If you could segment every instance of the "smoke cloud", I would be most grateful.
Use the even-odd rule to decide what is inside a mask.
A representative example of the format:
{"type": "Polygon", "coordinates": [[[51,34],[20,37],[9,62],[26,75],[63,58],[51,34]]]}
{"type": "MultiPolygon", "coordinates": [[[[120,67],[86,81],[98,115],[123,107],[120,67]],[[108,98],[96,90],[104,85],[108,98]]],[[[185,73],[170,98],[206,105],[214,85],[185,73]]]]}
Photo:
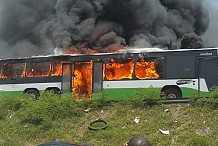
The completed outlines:
{"type": "Polygon", "coordinates": [[[151,47],[156,46],[164,48],[173,49],[180,48],[182,39],[184,34],[194,33],[198,36],[202,35],[206,32],[209,25],[209,14],[206,8],[202,4],[202,0],[127,0],[48,0],[44,1],[28,0],[0,0],[0,58],[52,54],[55,47],[62,48],[90,48],[96,50],[101,49],[102,52],[107,52],[114,44],[126,45],[134,47],[151,47]]]}

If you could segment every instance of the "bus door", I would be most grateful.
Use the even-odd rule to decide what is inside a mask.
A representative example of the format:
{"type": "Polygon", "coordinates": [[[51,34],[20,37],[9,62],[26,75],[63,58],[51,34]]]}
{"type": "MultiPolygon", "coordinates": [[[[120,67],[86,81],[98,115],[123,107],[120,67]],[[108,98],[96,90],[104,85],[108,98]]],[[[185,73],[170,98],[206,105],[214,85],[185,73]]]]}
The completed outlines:
{"type": "Polygon", "coordinates": [[[70,63],[63,63],[62,66],[62,78],[63,76],[62,81],[62,92],[65,93],[70,93],[72,90],[72,64],[70,63]]]}
{"type": "Polygon", "coordinates": [[[86,62],[75,62],[73,66],[72,73],[73,71],[72,84],[72,92],[74,96],[76,99],[85,98],[90,99],[92,96],[92,85],[93,63],[92,61],[88,61],[86,62]]]}
{"type": "MultiPolygon", "coordinates": [[[[205,80],[209,91],[213,86],[218,86],[218,74],[217,74],[218,72],[217,67],[218,65],[217,58],[213,57],[201,57],[203,58],[198,58],[198,62],[199,72],[198,76],[200,80],[202,78],[206,79],[205,80]]],[[[201,83],[199,79],[199,85],[198,86],[199,90],[201,90],[201,83]]]]}
{"type": "Polygon", "coordinates": [[[102,91],[102,85],[103,71],[103,67],[102,63],[94,63],[93,70],[93,93],[97,93],[102,91]]]}

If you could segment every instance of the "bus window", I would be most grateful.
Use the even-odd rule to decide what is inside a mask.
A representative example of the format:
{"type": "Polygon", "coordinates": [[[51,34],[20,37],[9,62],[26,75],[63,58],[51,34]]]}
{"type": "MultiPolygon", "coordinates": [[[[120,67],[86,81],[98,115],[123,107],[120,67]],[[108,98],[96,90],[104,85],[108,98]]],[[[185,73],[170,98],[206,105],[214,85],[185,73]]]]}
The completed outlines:
{"type": "Polygon", "coordinates": [[[2,67],[3,71],[2,74],[2,78],[13,78],[13,69],[11,65],[12,64],[6,63],[4,64],[3,65],[3,69],[2,67]]]}
{"type": "Polygon", "coordinates": [[[195,67],[196,63],[195,60],[195,56],[169,56],[167,57],[166,74],[166,78],[194,78],[195,76],[195,67]]]}
{"type": "Polygon", "coordinates": [[[16,64],[12,64],[14,72],[14,77],[17,78],[17,77],[20,78],[25,77],[25,70],[26,64],[24,63],[18,63],[16,64]]]}
{"type": "Polygon", "coordinates": [[[124,61],[119,61],[114,59],[110,59],[108,63],[106,63],[105,68],[105,73],[104,75],[107,80],[115,80],[128,79],[132,79],[134,67],[134,60],[131,58],[128,59],[124,61]]]}
{"type": "Polygon", "coordinates": [[[154,78],[159,78],[159,75],[155,67],[155,60],[152,58],[145,58],[141,57],[136,63],[135,70],[135,74],[137,79],[141,79],[154,78]]]}
{"type": "Polygon", "coordinates": [[[49,62],[43,62],[41,63],[27,63],[26,72],[26,76],[29,77],[40,77],[49,76],[50,74],[51,67],[51,63],[49,62]]]}
{"type": "Polygon", "coordinates": [[[25,68],[25,63],[15,63],[11,64],[9,63],[5,63],[4,65],[3,63],[2,70],[2,77],[0,78],[19,78],[24,77],[25,73],[24,74],[25,68]]]}
{"type": "Polygon", "coordinates": [[[155,64],[155,69],[157,73],[159,76],[159,78],[162,78],[163,77],[164,67],[163,69],[164,64],[163,66],[163,60],[161,58],[157,58],[154,60],[155,64]]]}
{"type": "Polygon", "coordinates": [[[51,75],[54,76],[61,76],[62,74],[62,62],[53,62],[52,65],[52,71],[51,75]]]}

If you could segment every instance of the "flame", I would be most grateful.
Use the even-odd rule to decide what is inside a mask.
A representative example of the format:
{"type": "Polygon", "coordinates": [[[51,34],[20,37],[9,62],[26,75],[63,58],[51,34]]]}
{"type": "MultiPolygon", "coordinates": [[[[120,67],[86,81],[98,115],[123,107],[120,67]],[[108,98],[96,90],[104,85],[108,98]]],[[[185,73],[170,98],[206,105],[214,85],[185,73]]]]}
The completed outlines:
{"type": "Polygon", "coordinates": [[[13,67],[11,64],[6,63],[4,64],[3,65],[3,69],[2,78],[14,78],[13,67]]]}
{"type": "MultiPolygon", "coordinates": [[[[105,71],[103,73],[103,77],[104,77],[108,80],[116,80],[127,79],[131,79],[133,78],[134,64],[134,60],[130,58],[127,61],[123,62],[119,62],[113,59],[110,59],[109,63],[108,63],[103,67],[105,67],[105,71]]],[[[158,73],[156,71],[155,66],[155,62],[153,61],[146,62],[143,58],[140,58],[140,60],[136,62],[135,71],[135,75],[137,79],[157,78],[159,77],[158,73]]]]}
{"type": "MultiPolygon", "coordinates": [[[[34,63],[30,64],[22,63],[14,64],[6,63],[2,65],[3,69],[3,71],[1,75],[0,74],[0,78],[12,78],[21,77],[19,78],[28,77],[37,77],[50,76],[50,72],[51,74],[51,76],[62,76],[62,63],[67,63],[67,61],[63,62],[56,62],[50,63],[46,62],[40,63],[34,63]]],[[[64,72],[68,72],[69,69],[65,69],[64,72]]]]}
{"type": "MultiPolygon", "coordinates": [[[[92,70],[93,64],[92,66],[92,61],[90,62],[84,62],[78,63],[78,62],[74,64],[73,79],[72,78],[73,87],[72,91],[74,95],[74,96],[79,95],[83,95],[85,94],[87,98],[91,98],[92,90],[92,70]]],[[[77,99],[81,97],[76,97],[77,99]]]]}
{"type": "MultiPolygon", "coordinates": [[[[103,79],[110,80],[134,79],[139,79],[141,80],[149,78],[158,78],[159,76],[155,68],[155,62],[151,60],[146,62],[144,58],[140,58],[137,62],[132,58],[128,58],[125,60],[118,60],[111,58],[107,63],[103,63],[103,79]]],[[[29,63],[27,65],[26,63],[12,64],[8,63],[2,64],[2,74],[0,74],[0,78],[31,77],[57,76],[64,76],[69,75],[70,71],[70,63],[69,61],[58,61],[56,62],[29,63]],[[69,63],[66,67],[63,68],[63,63],[69,63]]],[[[72,64],[72,92],[75,98],[79,99],[83,96],[88,99],[91,99],[92,91],[93,62],[91,61],[89,62],[76,62],[72,64]]],[[[98,52],[90,49],[80,49],[80,51],[77,49],[64,48],[65,52],[69,54],[93,54],[98,52]]],[[[107,52],[115,52],[123,48],[121,45],[115,45],[112,49],[107,52]]]]}
{"type": "Polygon", "coordinates": [[[109,63],[107,63],[105,67],[106,67],[105,72],[105,78],[108,80],[119,80],[127,78],[128,79],[132,79],[133,71],[134,67],[134,63],[133,59],[129,59],[125,62],[117,62],[116,60],[112,59],[110,59],[109,63]]]}
{"type": "Polygon", "coordinates": [[[79,50],[75,48],[73,49],[69,48],[65,48],[63,49],[66,54],[93,54],[100,53],[98,51],[88,48],[82,48],[79,50]]]}
{"type": "Polygon", "coordinates": [[[55,62],[54,61],[53,66],[51,74],[53,76],[61,76],[62,74],[62,63],[60,62],[55,62]]]}
{"type": "Polygon", "coordinates": [[[6,63],[2,65],[2,67],[3,71],[1,75],[0,73],[0,78],[12,78],[21,77],[19,78],[25,77],[25,71],[26,65],[25,63],[13,64],[6,63]]]}
{"type": "MultiPolygon", "coordinates": [[[[51,71],[51,76],[62,76],[62,64],[65,63],[70,63],[67,61],[63,62],[54,62],[53,64],[52,73],[51,71]]],[[[64,68],[63,73],[64,74],[68,73],[69,72],[69,68],[64,68]]]]}
{"type": "Polygon", "coordinates": [[[63,48],[64,52],[67,54],[80,54],[80,51],[77,49],[63,48]]]}
{"type": "Polygon", "coordinates": [[[29,77],[45,77],[50,76],[51,67],[51,63],[49,62],[44,62],[42,63],[31,63],[27,66],[26,71],[26,76],[29,77]]]}
{"type": "Polygon", "coordinates": [[[154,78],[158,78],[159,76],[157,72],[156,71],[155,66],[155,62],[149,61],[151,62],[145,62],[143,58],[140,58],[140,60],[136,62],[136,65],[135,74],[138,79],[154,78]]]}
{"type": "Polygon", "coordinates": [[[108,52],[108,53],[112,53],[117,52],[122,49],[124,49],[124,46],[117,44],[118,45],[114,45],[108,52]]]}

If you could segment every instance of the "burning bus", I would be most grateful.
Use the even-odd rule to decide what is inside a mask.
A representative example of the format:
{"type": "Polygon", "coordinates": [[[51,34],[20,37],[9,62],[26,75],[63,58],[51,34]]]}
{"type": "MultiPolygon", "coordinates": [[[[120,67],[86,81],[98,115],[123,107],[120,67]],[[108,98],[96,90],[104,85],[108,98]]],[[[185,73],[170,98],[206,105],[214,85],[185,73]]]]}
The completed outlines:
{"type": "Polygon", "coordinates": [[[191,97],[197,92],[199,96],[208,96],[211,87],[218,85],[218,78],[217,74],[218,68],[218,48],[196,49],[162,50],[157,48],[143,48],[141,49],[125,49],[115,53],[81,54],[68,54],[62,55],[40,56],[28,57],[24,58],[4,59],[0,60],[0,96],[15,95],[22,93],[29,94],[34,98],[40,96],[41,91],[51,91],[57,94],[70,94],[77,99],[83,98],[94,99],[100,98],[102,90],[106,91],[108,100],[120,100],[133,98],[138,89],[150,89],[151,87],[157,89],[160,93],[164,93],[167,98],[172,98],[191,97]]]}

